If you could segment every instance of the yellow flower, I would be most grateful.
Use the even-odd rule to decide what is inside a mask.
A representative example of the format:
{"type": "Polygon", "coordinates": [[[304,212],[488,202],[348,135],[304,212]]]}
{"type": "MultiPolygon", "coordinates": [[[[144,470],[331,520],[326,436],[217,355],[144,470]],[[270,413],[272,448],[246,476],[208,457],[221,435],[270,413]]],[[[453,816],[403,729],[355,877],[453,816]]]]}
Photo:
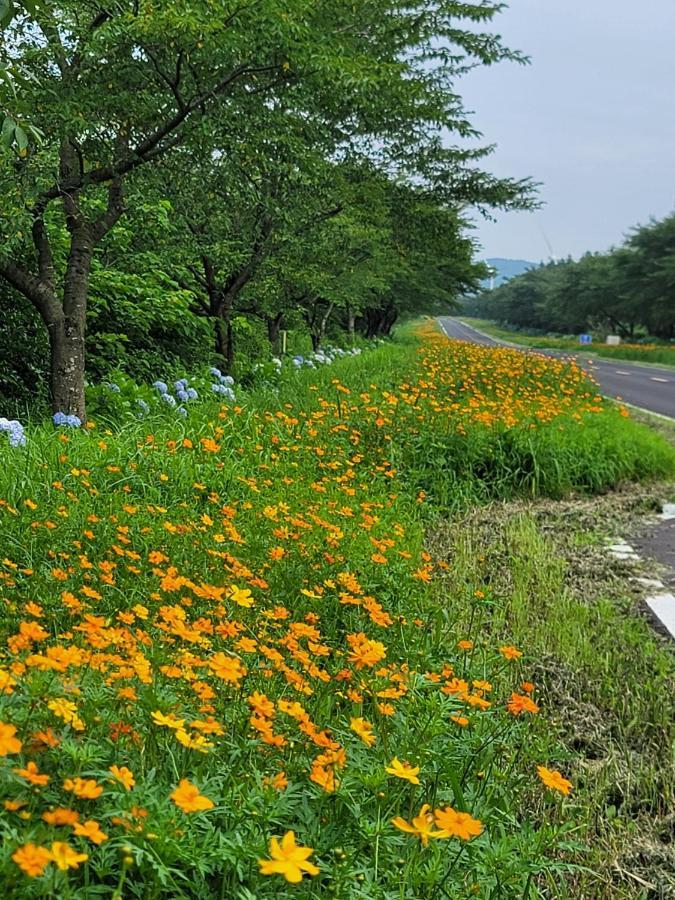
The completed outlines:
{"type": "Polygon", "coordinates": [[[229,593],[229,599],[238,605],[247,608],[252,607],[254,604],[252,593],[249,589],[241,589],[236,586],[232,586],[229,593]]]}
{"type": "Polygon", "coordinates": [[[523,653],[514,646],[503,646],[499,648],[499,652],[503,655],[505,659],[509,660],[513,660],[522,657],[523,653]]]}
{"type": "Polygon", "coordinates": [[[431,813],[429,804],[424,804],[421,808],[419,814],[409,823],[400,817],[393,818],[392,823],[396,828],[419,837],[425,847],[428,843],[430,838],[443,838],[448,836],[444,831],[434,831],[434,819],[431,813]]]}
{"type": "Polygon", "coordinates": [[[311,876],[319,874],[319,868],[308,861],[309,856],[314,852],[312,848],[297,845],[295,841],[295,835],[293,831],[287,831],[282,839],[281,843],[274,837],[270,839],[269,848],[271,859],[259,859],[260,873],[266,875],[281,874],[289,883],[297,883],[302,880],[303,872],[311,876]]]}
{"type": "Polygon", "coordinates": [[[135,784],[135,779],[131,770],[124,766],[120,767],[114,765],[108,768],[114,778],[124,786],[127,791],[131,790],[135,784]]]}
{"type": "Polygon", "coordinates": [[[391,775],[406,780],[415,785],[419,785],[420,781],[417,777],[420,771],[420,767],[412,767],[407,761],[401,762],[395,756],[388,767],[385,767],[385,771],[391,775]]]}
{"type": "Polygon", "coordinates": [[[50,856],[60,870],[65,871],[71,868],[77,869],[81,863],[87,861],[89,857],[87,853],[78,853],[65,842],[53,842],[50,849],[50,856]]]}
{"type": "Polygon", "coordinates": [[[452,807],[448,806],[444,810],[438,809],[434,811],[435,823],[448,837],[457,837],[463,840],[469,840],[473,837],[480,835],[482,831],[482,825],[480,821],[474,818],[467,813],[455,811],[452,807]]]}
{"type": "Polygon", "coordinates": [[[170,797],[173,801],[184,813],[188,813],[207,810],[214,807],[213,801],[209,798],[201,794],[198,788],[187,779],[182,779],[179,783],[178,787],[171,793],[170,797]]]}
{"type": "Polygon", "coordinates": [[[368,747],[375,745],[376,737],[373,732],[373,725],[363,718],[359,717],[357,718],[351,718],[350,725],[351,730],[355,732],[368,747]]]}
{"type": "Polygon", "coordinates": [[[215,745],[200,734],[190,734],[182,728],[175,731],[175,738],[184,746],[189,749],[193,749],[203,753],[206,753],[215,745]]]}
{"type": "Polygon", "coordinates": [[[158,725],[174,729],[179,729],[183,727],[185,720],[183,719],[179,719],[172,714],[165,715],[160,711],[155,711],[151,713],[152,720],[158,725]]]}
{"type": "Polygon", "coordinates": [[[563,777],[559,771],[551,770],[543,766],[537,766],[537,771],[540,779],[546,787],[557,791],[565,795],[569,794],[572,788],[572,783],[563,777]]]}

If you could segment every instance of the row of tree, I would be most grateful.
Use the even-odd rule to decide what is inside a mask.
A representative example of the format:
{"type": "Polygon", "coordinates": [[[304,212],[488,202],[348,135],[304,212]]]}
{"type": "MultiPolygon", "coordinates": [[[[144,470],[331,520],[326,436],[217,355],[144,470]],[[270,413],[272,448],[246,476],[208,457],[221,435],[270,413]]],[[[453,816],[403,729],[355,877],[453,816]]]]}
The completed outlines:
{"type": "Polygon", "coordinates": [[[466,307],[476,314],[521,328],[570,334],[596,329],[616,333],[629,340],[646,335],[665,340],[675,340],[675,213],[663,219],[634,229],[620,247],[604,254],[588,254],[579,259],[550,262],[514,278],[492,291],[486,291],[468,303],[466,307]]]}
{"type": "Polygon", "coordinates": [[[530,181],[494,178],[481,167],[488,150],[448,146],[449,139],[476,138],[456,89],[457,79],[472,66],[522,59],[481,28],[501,9],[499,2],[365,0],[56,0],[2,0],[5,9],[0,71],[11,74],[11,97],[0,78],[0,100],[6,118],[18,127],[0,159],[0,278],[5,284],[0,300],[6,343],[26,351],[13,361],[31,377],[47,357],[53,410],[84,417],[88,356],[116,367],[154,348],[167,355],[217,352],[226,369],[234,364],[236,322],[263,323],[273,347],[282,328],[302,321],[317,348],[333,323],[371,336],[387,332],[402,309],[440,302],[450,305],[482,276],[461,210],[522,207],[531,203],[530,181]]]}

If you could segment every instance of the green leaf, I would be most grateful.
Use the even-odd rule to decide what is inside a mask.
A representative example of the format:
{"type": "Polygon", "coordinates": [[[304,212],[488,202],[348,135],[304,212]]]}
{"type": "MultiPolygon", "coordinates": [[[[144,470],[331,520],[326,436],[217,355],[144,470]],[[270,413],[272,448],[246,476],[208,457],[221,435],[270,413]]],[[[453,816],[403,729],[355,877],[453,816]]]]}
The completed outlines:
{"type": "Polygon", "coordinates": [[[20,125],[16,125],[14,129],[14,135],[20,156],[24,156],[27,154],[28,142],[28,137],[24,129],[20,125]]]}
{"type": "Polygon", "coordinates": [[[7,26],[11,21],[14,15],[15,9],[12,0],[0,0],[0,27],[3,28],[7,26]]]}
{"type": "Polygon", "coordinates": [[[4,146],[8,148],[13,144],[15,137],[15,128],[16,126],[14,120],[8,116],[4,119],[0,133],[0,141],[4,146]]]}

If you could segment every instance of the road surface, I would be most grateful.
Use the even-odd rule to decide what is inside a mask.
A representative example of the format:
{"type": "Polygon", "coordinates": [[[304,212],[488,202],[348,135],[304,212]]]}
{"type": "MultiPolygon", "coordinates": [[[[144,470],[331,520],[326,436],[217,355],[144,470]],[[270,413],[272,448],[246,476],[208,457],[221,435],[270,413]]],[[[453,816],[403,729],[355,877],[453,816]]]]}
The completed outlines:
{"type": "MultiPolygon", "coordinates": [[[[577,358],[578,364],[591,372],[604,394],[645,410],[675,419],[675,369],[635,365],[623,360],[611,360],[594,358],[592,362],[584,358],[577,358]]],[[[483,334],[455,318],[443,317],[438,319],[442,329],[448,337],[490,346],[514,346],[483,334]]],[[[553,356],[572,356],[575,354],[539,350],[533,351],[523,347],[524,352],[535,352],[553,356]]]]}

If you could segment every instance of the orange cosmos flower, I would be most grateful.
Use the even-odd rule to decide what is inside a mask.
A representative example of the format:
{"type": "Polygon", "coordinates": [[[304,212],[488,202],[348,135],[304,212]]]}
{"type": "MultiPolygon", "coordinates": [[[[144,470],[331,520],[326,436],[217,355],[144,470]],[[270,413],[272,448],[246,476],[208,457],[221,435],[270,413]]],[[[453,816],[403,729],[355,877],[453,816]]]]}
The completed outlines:
{"type": "Polygon", "coordinates": [[[33,761],[29,761],[24,769],[19,768],[13,769],[14,773],[24,778],[32,784],[38,786],[42,786],[47,785],[50,779],[48,774],[40,774],[37,766],[33,761]]]}
{"type": "Polygon", "coordinates": [[[537,766],[537,772],[540,779],[545,786],[551,789],[559,792],[568,796],[572,788],[572,783],[563,777],[561,773],[555,770],[550,770],[543,766],[537,766]]]}
{"type": "Polygon", "coordinates": [[[45,869],[52,859],[50,852],[44,847],[38,846],[32,843],[28,843],[19,848],[13,853],[11,858],[22,871],[30,877],[37,877],[43,874],[45,869]]]}
{"type": "Polygon", "coordinates": [[[436,825],[449,837],[457,837],[463,840],[468,840],[481,834],[482,830],[482,823],[467,813],[455,811],[452,807],[449,806],[444,809],[439,809],[435,810],[434,815],[436,825]]]}
{"type": "Polygon", "coordinates": [[[88,861],[89,856],[85,853],[78,853],[65,842],[53,842],[50,849],[50,857],[61,871],[66,871],[71,868],[75,869],[79,867],[80,863],[88,861]]]}
{"type": "Polygon", "coordinates": [[[284,772],[282,771],[275,774],[269,782],[269,785],[278,791],[283,791],[288,785],[288,780],[284,772]]]}
{"type": "Polygon", "coordinates": [[[60,744],[60,739],[55,736],[51,728],[47,728],[46,730],[42,730],[35,732],[32,736],[32,742],[37,745],[36,749],[43,749],[46,747],[54,748],[60,744]]]}
{"type": "Polygon", "coordinates": [[[299,883],[302,879],[304,873],[313,876],[319,874],[319,868],[307,860],[315,850],[309,847],[304,847],[296,844],[294,831],[287,831],[280,843],[275,837],[270,839],[269,848],[271,859],[259,859],[260,873],[264,875],[281,874],[289,883],[299,883]]]}
{"type": "Polygon", "coordinates": [[[209,798],[201,794],[198,788],[187,779],[181,779],[175,790],[171,793],[170,797],[177,806],[186,814],[210,809],[214,807],[213,801],[209,798]]]}
{"type": "Polygon", "coordinates": [[[509,660],[514,660],[522,657],[523,653],[514,646],[503,646],[499,648],[499,652],[503,655],[505,659],[509,660]]]}
{"type": "Polygon", "coordinates": [[[430,838],[443,838],[448,836],[444,831],[434,831],[434,818],[430,812],[430,808],[429,804],[424,804],[421,808],[419,814],[409,823],[401,817],[395,817],[391,822],[396,828],[419,837],[425,847],[428,843],[430,838]]]}
{"type": "Polygon", "coordinates": [[[395,756],[388,767],[385,767],[385,771],[391,775],[407,781],[414,785],[420,785],[420,781],[417,777],[420,771],[420,767],[413,767],[406,761],[402,762],[395,756]]]}
{"type": "Polygon", "coordinates": [[[241,680],[246,674],[246,669],[238,658],[229,656],[222,652],[218,652],[208,661],[208,665],[212,672],[219,678],[227,682],[232,683],[238,686],[241,680]]]}
{"type": "Polygon", "coordinates": [[[539,713],[539,707],[530,697],[513,692],[507,706],[508,711],[515,716],[519,716],[523,712],[534,714],[539,713]]]}
{"type": "Polygon", "coordinates": [[[131,790],[135,784],[135,779],[131,770],[124,766],[120,767],[114,765],[108,768],[115,779],[122,784],[127,791],[131,790]]]}
{"type": "Polygon", "coordinates": [[[386,657],[386,647],[380,642],[368,639],[363,632],[356,634],[347,634],[347,640],[352,648],[348,658],[350,662],[354,664],[355,668],[359,670],[365,667],[372,667],[386,657]]]}
{"type": "Polygon", "coordinates": [[[84,799],[95,799],[99,797],[104,789],[93,779],[84,779],[80,777],[76,777],[73,779],[66,779],[63,784],[64,789],[73,793],[79,798],[84,799]]]}
{"type": "Polygon", "coordinates": [[[22,747],[22,742],[15,737],[16,731],[16,727],[10,724],[0,722],[0,756],[4,756],[19,753],[22,747]]]}
{"type": "Polygon", "coordinates": [[[47,811],[43,813],[42,818],[46,823],[54,826],[69,825],[75,824],[79,819],[79,812],[64,808],[58,808],[51,811],[47,811]]]}
{"type": "Polygon", "coordinates": [[[99,845],[108,839],[108,835],[102,831],[98,823],[94,820],[88,820],[83,823],[73,823],[73,835],[84,837],[96,844],[99,845]]]}

